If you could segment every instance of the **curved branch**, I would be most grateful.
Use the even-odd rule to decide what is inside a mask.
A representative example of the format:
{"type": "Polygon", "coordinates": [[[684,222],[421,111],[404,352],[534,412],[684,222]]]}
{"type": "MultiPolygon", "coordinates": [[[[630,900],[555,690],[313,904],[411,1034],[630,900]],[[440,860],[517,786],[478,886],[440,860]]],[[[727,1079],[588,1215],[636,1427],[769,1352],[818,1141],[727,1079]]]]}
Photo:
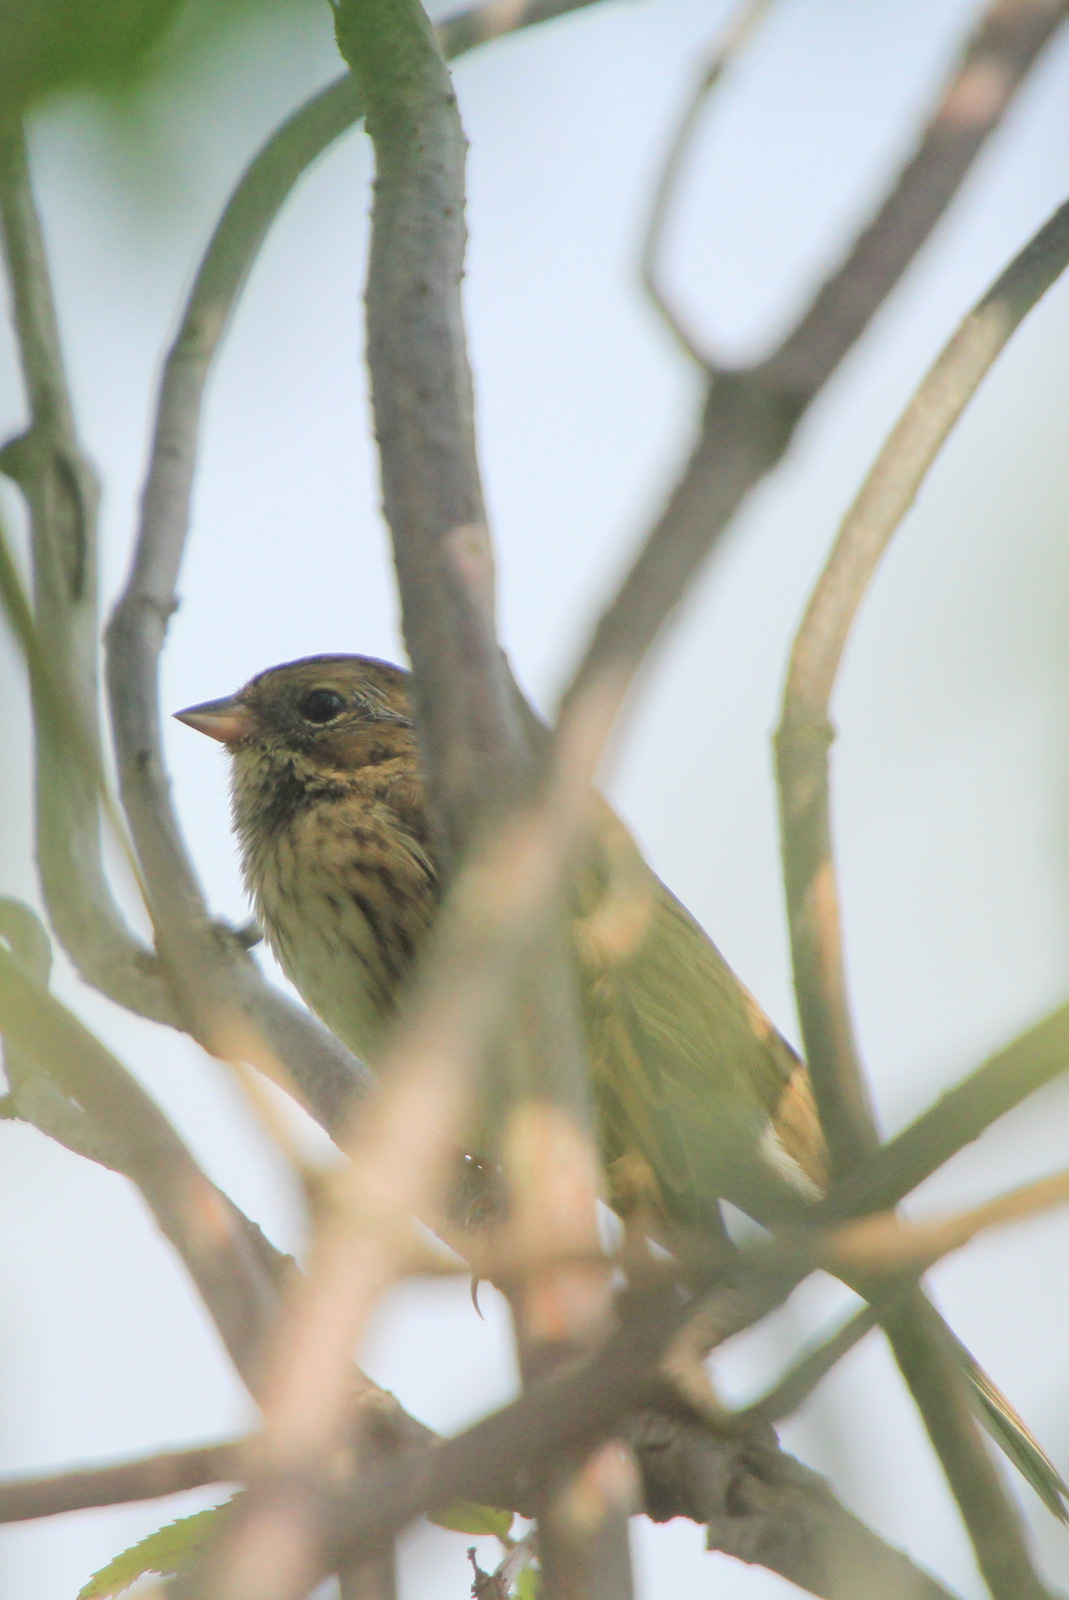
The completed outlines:
{"type": "Polygon", "coordinates": [[[703,111],[734,56],[745,44],[768,8],[771,0],[748,0],[738,14],[730,19],[726,30],[714,45],[686,102],[662,165],[648,217],[640,260],[640,275],[646,293],[665,325],[687,357],[698,365],[711,370],[720,364],[704,352],[669,301],[658,272],[658,261],[669,211],[677,189],[680,175],[703,111]]]}
{"type": "Polygon", "coordinates": [[[832,857],[827,753],[832,734],[827,710],[842,654],[860,603],[882,555],[956,421],[1015,329],[1069,263],[1069,205],[1066,201],[1042,227],[968,315],[929,372],[889,438],[844,520],[796,638],[788,672],[781,726],[776,738],[786,887],[798,999],[811,1077],[834,1168],[844,1173],[862,1148],[872,1148],[875,1136],[863,1097],[853,1046],[839,942],[837,897],[832,857]]]}
{"type": "MultiPolygon", "coordinates": [[[[827,751],[831,740],[828,706],[841,655],[858,606],[885,547],[911,503],[947,435],[1014,329],[1069,262],[1069,202],[1065,203],[1026,246],[969,315],[935,363],[884,448],[845,520],[795,641],[776,746],[788,915],[799,1011],[816,1101],[835,1173],[842,1176],[875,1151],[878,1139],[854,1045],[841,954],[838,901],[832,852],[827,751]]],[[[946,1329],[919,1295],[884,1321],[892,1346],[916,1399],[970,1529],[983,1572],[997,1597],[1045,1593],[1029,1562],[1016,1517],[974,1432],[960,1378],[949,1359],[946,1329]]]]}
{"type": "Polygon", "coordinates": [[[977,154],[998,124],[1037,57],[1069,10],[1065,0],[995,0],[961,59],[922,136],[918,150],[870,226],[859,237],[843,266],[831,277],[799,324],[767,361],[746,370],[711,372],[697,441],[669,500],[596,628],[563,699],[604,671],[633,671],[751,491],[784,457],[800,418],[894,288],[953,199],[977,154]]]}
{"type": "Polygon", "coordinates": [[[97,482],[77,437],[65,372],[45,249],[33,195],[22,124],[0,119],[0,230],[12,295],[15,328],[30,412],[28,429],[0,450],[0,469],[19,483],[29,511],[35,607],[33,632],[19,629],[29,662],[35,726],[35,795],[38,864],[43,894],[54,928],[81,976],[119,1003],[159,1021],[174,1021],[173,1007],[150,950],[132,933],[111,894],[101,859],[99,790],[102,784],[97,694],[97,482]]]}

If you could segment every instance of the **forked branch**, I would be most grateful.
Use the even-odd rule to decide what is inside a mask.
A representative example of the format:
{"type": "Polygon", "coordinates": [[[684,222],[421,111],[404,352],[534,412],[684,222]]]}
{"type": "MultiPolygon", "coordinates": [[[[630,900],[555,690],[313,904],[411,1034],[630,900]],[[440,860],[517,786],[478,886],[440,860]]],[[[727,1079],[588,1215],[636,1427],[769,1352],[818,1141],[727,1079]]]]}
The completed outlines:
{"type": "MultiPolygon", "coordinates": [[[[828,764],[830,696],[849,630],[875,567],[947,436],[1012,332],[1069,261],[1069,202],[1040,229],[973,310],[933,366],[888,441],[844,522],[801,626],[792,655],[777,746],[785,878],[797,995],[811,1078],[835,1173],[847,1176],[871,1157],[878,1141],[853,1040],[841,953],[838,900],[832,852],[828,764]]],[[[985,1577],[997,1597],[1046,1593],[1028,1559],[1017,1520],[977,1439],[937,1316],[917,1295],[905,1316],[897,1313],[885,1322],[895,1353],[915,1395],[969,1527],[985,1577]]]]}

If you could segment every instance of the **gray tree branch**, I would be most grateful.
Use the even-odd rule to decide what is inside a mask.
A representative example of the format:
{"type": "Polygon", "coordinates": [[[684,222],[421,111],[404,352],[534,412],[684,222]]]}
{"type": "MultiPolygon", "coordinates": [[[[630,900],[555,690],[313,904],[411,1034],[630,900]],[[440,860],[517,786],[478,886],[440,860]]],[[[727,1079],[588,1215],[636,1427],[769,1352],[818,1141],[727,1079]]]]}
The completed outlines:
{"type": "Polygon", "coordinates": [[[215,1483],[239,1482],[242,1475],[246,1440],[233,1440],[175,1451],[129,1461],[18,1480],[0,1480],[0,1524],[48,1517],[82,1509],[155,1499],[215,1483]]]}
{"type": "MultiPolygon", "coordinates": [[[[460,298],[465,248],[465,140],[447,67],[428,19],[417,0],[341,0],[334,10],[339,47],[362,87],[376,162],[367,291],[367,351],[386,520],[391,533],[430,809],[447,875],[470,854],[472,843],[522,805],[534,787],[535,765],[496,632],[494,561],[478,469],[472,385],[460,298]]],[[[493,1060],[495,1116],[503,1130],[501,1149],[514,1227],[546,1238],[597,1241],[596,1199],[602,1187],[572,964],[564,935],[564,906],[559,902],[556,918],[529,955],[514,1015],[523,1022],[493,1060]],[[537,1174],[522,1153],[538,1142],[537,1174]]],[[[570,1514],[565,1471],[537,1507],[542,1584],[548,1600],[579,1600],[592,1594],[593,1571],[613,1571],[620,1600],[631,1592],[626,1522],[606,1510],[599,1537],[570,1514]]],[[[557,1272],[557,1285],[523,1286],[512,1302],[522,1372],[527,1382],[566,1351],[599,1335],[611,1303],[608,1273],[583,1296],[576,1295],[573,1273],[557,1272]]]]}
{"type": "Polygon", "coordinates": [[[200,1171],[162,1113],[119,1062],[81,1022],[29,976],[17,960],[0,943],[0,1033],[23,1062],[35,1062],[43,1075],[61,1089],[103,1134],[103,1155],[108,1165],[119,1162],[144,1195],[160,1227],[186,1265],[241,1376],[255,1389],[257,1362],[276,1307],[276,1296],[244,1225],[227,1200],[200,1171]]]}
{"type": "Polygon", "coordinates": [[[1069,1006],[1063,1006],[999,1051],[960,1084],[945,1093],[930,1109],[867,1158],[864,1164],[838,1181],[820,1204],[820,1213],[832,1220],[890,1209],[960,1150],[983,1134],[996,1120],[1069,1068],[1069,1006]]]}
{"type": "MultiPolygon", "coordinates": [[[[375,1540],[391,1536],[420,1511],[439,1508],[458,1494],[484,1503],[527,1506],[539,1473],[567,1459],[579,1460],[599,1442],[622,1431],[634,1448],[641,1468],[648,1514],[660,1521],[680,1514],[709,1525],[709,1546],[766,1566],[826,1600],[871,1600],[877,1578],[890,1596],[945,1600],[947,1591],[850,1516],[821,1478],[779,1450],[766,1431],[741,1440],[716,1438],[704,1424],[672,1407],[666,1410],[656,1373],[667,1347],[691,1311],[671,1290],[634,1295],[625,1308],[623,1326],[596,1355],[550,1376],[511,1404],[454,1438],[361,1477],[331,1508],[333,1560],[373,1548],[375,1540]]],[[[799,1274],[788,1247],[777,1246],[752,1254],[730,1288],[712,1293],[705,1315],[718,1323],[718,1339],[725,1339],[782,1301],[799,1274]]]]}
{"type": "Polygon", "coordinates": [[[130,931],[110,892],[101,861],[99,783],[100,764],[97,677],[97,482],[78,441],[66,378],[43,237],[34,201],[21,123],[0,118],[0,225],[30,419],[25,430],[0,450],[0,469],[20,485],[30,516],[36,638],[50,681],[46,685],[40,668],[31,674],[35,709],[38,866],[45,900],[55,929],[82,976],[120,1003],[158,1020],[173,1020],[173,1011],[150,950],[130,931]],[[75,722],[84,751],[85,760],[73,759],[69,723],[75,722]],[[57,716],[56,699],[61,699],[67,716],[57,716]]]}
{"type": "Polygon", "coordinates": [[[749,493],[782,459],[802,415],[899,281],[947,209],[988,136],[995,130],[1038,56],[1067,14],[1066,0],[994,0],[963,55],[920,140],[917,151],[868,228],[859,237],[841,268],[823,285],[812,306],[774,353],[758,366],[734,371],[711,364],[698,438],[682,474],[611,603],[598,622],[564,699],[609,666],[625,672],[640,661],[749,493]]]}

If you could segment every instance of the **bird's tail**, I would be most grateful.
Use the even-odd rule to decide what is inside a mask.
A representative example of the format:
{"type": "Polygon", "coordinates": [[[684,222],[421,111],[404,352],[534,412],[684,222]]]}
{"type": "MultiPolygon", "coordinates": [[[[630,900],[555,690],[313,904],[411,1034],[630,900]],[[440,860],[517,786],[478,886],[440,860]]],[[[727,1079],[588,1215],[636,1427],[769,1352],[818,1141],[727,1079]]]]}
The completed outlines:
{"type": "Polygon", "coordinates": [[[1033,1434],[1010,1403],[979,1365],[961,1341],[952,1335],[958,1360],[969,1382],[971,1397],[978,1419],[1054,1516],[1064,1523],[1069,1523],[1066,1502],[1069,1498],[1069,1488],[1033,1434]]]}

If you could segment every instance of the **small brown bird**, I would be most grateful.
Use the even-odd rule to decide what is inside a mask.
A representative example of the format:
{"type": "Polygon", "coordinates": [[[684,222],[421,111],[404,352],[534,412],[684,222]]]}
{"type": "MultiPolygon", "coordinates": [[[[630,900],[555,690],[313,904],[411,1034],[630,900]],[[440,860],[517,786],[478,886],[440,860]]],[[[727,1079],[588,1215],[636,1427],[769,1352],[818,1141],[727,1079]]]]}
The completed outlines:
{"type": "MultiPolygon", "coordinates": [[[[440,889],[405,671],[379,660],[338,655],[309,658],[268,669],[233,696],[177,712],[179,719],[225,744],[232,758],[232,810],[246,883],[278,961],[309,1004],[352,1051],[373,1065],[439,901],[440,889]]],[[[604,1157],[615,1205],[666,1224],[716,1225],[718,1200],[727,1197],[761,1218],[792,1188],[817,1194],[826,1181],[825,1156],[806,1068],[729,967],[704,931],[646,865],[626,830],[606,804],[589,857],[576,876],[572,897],[573,930],[584,1022],[604,1157]]],[[[1014,1411],[963,1350],[963,1361],[991,1431],[1051,1508],[1061,1516],[1064,1483],[1014,1411]]]]}

